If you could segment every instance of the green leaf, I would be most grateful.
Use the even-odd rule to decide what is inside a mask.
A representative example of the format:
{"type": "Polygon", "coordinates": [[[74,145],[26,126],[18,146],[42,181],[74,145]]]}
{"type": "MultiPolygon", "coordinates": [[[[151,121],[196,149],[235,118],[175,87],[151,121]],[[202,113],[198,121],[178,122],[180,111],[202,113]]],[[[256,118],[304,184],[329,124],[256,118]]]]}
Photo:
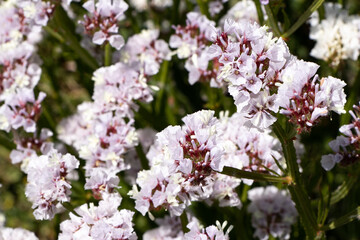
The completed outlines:
{"type": "Polygon", "coordinates": [[[346,224],[351,222],[355,220],[360,220],[360,206],[357,207],[357,208],[343,216],[331,222],[327,225],[322,228],[322,230],[329,231],[327,230],[332,230],[346,224]]]}
{"type": "Polygon", "coordinates": [[[198,5],[200,9],[201,14],[206,16],[209,20],[210,16],[208,9],[208,5],[207,0],[197,0],[198,5]]]}
{"type": "MultiPolygon", "coordinates": [[[[347,178],[346,179],[335,191],[331,193],[330,201],[330,205],[334,205],[335,204],[341,200],[346,197],[350,190],[355,184],[357,181],[358,177],[356,176],[352,176],[347,178]]],[[[327,200],[326,198],[325,201],[327,200]]]]}
{"type": "Polygon", "coordinates": [[[180,217],[182,228],[183,233],[186,233],[190,231],[187,227],[188,223],[188,220],[187,215],[185,210],[184,210],[180,217]]]}
{"type": "Polygon", "coordinates": [[[340,118],[340,125],[348,124],[349,123],[351,119],[351,115],[347,112],[352,109],[354,104],[357,104],[358,97],[358,93],[360,88],[360,71],[359,69],[354,83],[350,88],[350,93],[344,108],[347,113],[348,114],[342,114],[340,118]]]}
{"type": "Polygon", "coordinates": [[[253,172],[250,172],[226,166],[225,166],[222,172],[219,172],[219,173],[238,178],[242,178],[251,179],[257,181],[276,182],[278,182],[286,184],[290,184],[291,182],[291,178],[287,177],[282,177],[274,176],[269,174],[265,174],[253,172]]]}
{"type": "Polygon", "coordinates": [[[112,48],[110,44],[111,43],[106,43],[105,47],[104,62],[104,66],[110,66],[112,62],[112,48]]]}
{"type": "Polygon", "coordinates": [[[315,0],[311,5],[303,14],[286,32],[281,35],[283,38],[287,38],[297,30],[303,23],[307,21],[311,14],[315,11],[321,6],[324,1],[325,0],[315,0]]]}
{"type": "Polygon", "coordinates": [[[146,156],[143,151],[142,145],[139,143],[135,148],[138,156],[140,160],[141,164],[143,170],[148,170],[149,168],[149,164],[148,164],[149,162],[147,158],[146,157],[146,156]]]}
{"type": "Polygon", "coordinates": [[[266,5],[265,8],[265,10],[268,16],[268,23],[272,30],[275,36],[277,37],[281,36],[281,32],[279,28],[277,19],[276,19],[272,10],[269,5],[266,5]]]}
{"type": "Polygon", "coordinates": [[[262,10],[262,6],[259,0],[254,0],[258,16],[259,20],[259,22],[261,26],[264,25],[264,15],[262,10]]]}
{"type": "Polygon", "coordinates": [[[301,222],[305,230],[308,239],[314,239],[316,235],[318,228],[315,215],[311,207],[310,200],[303,185],[302,180],[300,177],[299,168],[297,161],[296,156],[295,150],[293,142],[293,137],[294,131],[292,130],[293,126],[286,121],[286,132],[280,124],[281,120],[281,116],[273,125],[273,131],[277,136],[281,143],[283,151],[287,165],[287,168],[290,174],[290,178],[292,178],[293,184],[288,186],[292,199],[295,203],[297,209],[300,216],[301,222]]]}
{"type": "Polygon", "coordinates": [[[69,18],[67,14],[60,4],[58,5],[55,10],[53,20],[59,32],[61,32],[61,37],[62,35],[64,39],[66,44],[75,52],[82,61],[90,67],[93,71],[97,69],[99,66],[96,60],[90,55],[88,51],[83,48],[80,44],[78,39],[77,39],[73,25],[73,21],[69,18]]]}

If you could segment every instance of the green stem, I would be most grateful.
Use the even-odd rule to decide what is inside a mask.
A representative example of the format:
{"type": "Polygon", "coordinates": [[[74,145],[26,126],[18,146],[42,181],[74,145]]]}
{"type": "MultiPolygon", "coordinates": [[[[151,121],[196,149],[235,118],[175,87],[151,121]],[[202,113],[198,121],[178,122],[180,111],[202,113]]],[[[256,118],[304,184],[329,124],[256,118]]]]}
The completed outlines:
{"type": "Polygon", "coordinates": [[[238,178],[242,178],[251,179],[257,181],[275,182],[286,183],[284,184],[289,184],[291,183],[291,179],[288,177],[281,177],[275,176],[268,174],[264,174],[260,173],[252,172],[245,171],[230,167],[225,166],[222,172],[219,173],[238,178]]]}
{"type": "Polygon", "coordinates": [[[273,131],[277,136],[281,143],[289,172],[290,176],[292,180],[293,184],[288,186],[292,199],[295,203],[303,225],[308,239],[314,239],[316,235],[318,228],[315,215],[311,208],[310,200],[301,181],[295,150],[293,142],[293,135],[291,130],[292,126],[288,126],[289,130],[286,133],[278,121],[273,124],[273,131]]]}
{"type": "Polygon", "coordinates": [[[207,0],[197,0],[197,2],[199,6],[201,14],[205,15],[208,18],[210,18],[210,13],[209,15],[207,0]]]}
{"type": "MultiPolygon", "coordinates": [[[[338,202],[344,198],[346,197],[350,190],[355,184],[357,181],[358,177],[356,176],[352,176],[348,178],[332,193],[331,192],[330,205],[332,205],[338,202]]],[[[326,202],[326,199],[325,200],[326,202]]]]}
{"type": "Polygon", "coordinates": [[[44,115],[46,119],[49,124],[49,126],[51,130],[55,135],[56,133],[56,125],[52,117],[51,116],[51,115],[47,109],[46,105],[44,104],[42,104],[42,112],[44,115]]]}
{"type": "Polygon", "coordinates": [[[138,156],[140,160],[141,164],[143,170],[147,170],[149,169],[148,158],[147,160],[146,156],[143,151],[141,144],[139,143],[135,148],[138,156]]]}
{"type": "Polygon", "coordinates": [[[357,208],[345,215],[333,221],[327,225],[321,229],[325,231],[334,229],[351,222],[355,220],[360,220],[360,206],[357,207],[357,208]]]}
{"type": "Polygon", "coordinates": [[[307,21],[311,14],[315,11],[321,6],[324,1],[325,0],[315,0],[311,5],[296,22],[283,34],[282,35],[283,38],[287,38],[292,34],[306,21],[307,21]]]}
{"type": "Polygon", "coordinates": [[[269,5],[266,5],[265,8],[265,10],[268,16],[268,22],[275,36],[277,37],[281,36],[281,32],[279,28],[277,20],[276,20],[272,10],[269,5]]]}
{"type": "Polygon", "coordinates": [[[187,215],[185,210],[184,210],[180,217],[182,228],[183,233],[186,233],[190,231],[187,227],[188,223],[188,220],[187,215]]]}
{"type": "Polygon", "coordinates": [[[60,43],[64,43],[65,41],[65,39],[57,32],[48,26],[45,26],[43,27],[45,31],[51,35],[53,37],[57,39],[60,43]]]}
{"type": "Polygon", "coordinates": [[[61,32],[64,37],[65,41],[70,48],[78,55],[81,60],[89,66],[92,70],[96,70],[99,67],[97,61],[90,55],[88,51],[83,48],[80,44],[73,30],[70,26],[74,23],[70,20],[66,12],[62,7],[63,6],[58,5],[56,8],[53,19],[60,32],[61,32]]]}
{"type": "Polygon", "coordinates": [[[112,62],[112,51],[110,43],[106,43],[105,48],[104,66],[110,66],[112,62]]]}
{"type": "Polygon", "coordinates": [[[276,135],[279,139],[281,143],[283,150],[288,170],[289,170],[290,177],[294,179],[299,179],[299,173],[298,164],[296,160],[296,154],[295,149],[293,143],[292,136],[288,137],[284,130],[281,126],[278,120],[273,125],[273,130],[276,135]]]}
{"type": "Polygon", "coordinates": [[[16,148],[16,144],[12,142],[11,141],[7,136],[3,136],[5,135],[1,132],[0,133],[0,141],[2,146],[9,150],[15,149],[16,148]]]}
{"type": "Polygon", "coordinates": [[[164,104],[163,103],[163,98],[166,85],[166,81],[168,78],[169,65],[169,61],[164,61],[162,64],[160,72],[160,85],[159,87],[160,89],[157,95],[157,98],[155,104],[155,111],[158,116],[161,112],[161,109],[164,104]]]}
{"type": "Polygon", "coordinates": [[[262,6],[259,0],[254,0],[258,16],[259,20],[259,22],[261,26],[264,25],[264,15],[262,10],[262,6]]]}
{"type": "Polygon", "coordinates": [[[75,215],[79,217],[81,217],[74,211],[74,207],[70,204],[72,203],[67,202],[63,202],[61,203],[64,208],[75,215]]]}
{"type": "MultiPolygon", "coordinates": [[[[344,108],[347,112],[352,109],[354,104],[356,104],[356,101],[358,97],[358,91],[360,87],[360,71],[359,69],[354,83],[351,87],[350,93],[344,108]]],[[[340,118],[340,125],[348,124],[350,121],[351,117],[349,113],[345,114],[342,114],[340,118]]]]}

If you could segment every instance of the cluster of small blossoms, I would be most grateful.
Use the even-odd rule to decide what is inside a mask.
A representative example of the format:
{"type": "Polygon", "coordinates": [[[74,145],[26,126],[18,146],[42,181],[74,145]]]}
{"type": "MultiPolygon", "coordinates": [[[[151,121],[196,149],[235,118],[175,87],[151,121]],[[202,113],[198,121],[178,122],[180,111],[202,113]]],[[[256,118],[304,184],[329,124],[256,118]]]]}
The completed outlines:
{"type": "Polygon", "coordinates": [[[138,109],[134,101],[141,101],[148,102],[152,100],[151,92],[144,75],[139,73],[138,66],[132,67],[132,65],[125,64],[121,62],[111,66],[100,68],[94,72],[93,77],[95,84],[93,96],[93,102],[84,103],[78,106],[78,113],[62,122],[58,128],[59,138],[68,144],[74,146],[79,153],[80,157],[86,160],[86,180],[85,189],[92,189],[95,198],[101,198],[102,192],[112,192],[117,185],[119,180],[116,174],[129,168],[129,165],[124,162],[124,154],[131,149],[137,144],[137,136],[134,126],[133,111],[138,109]]]}
{"type": "Polygon", "coordinates": [[[192,240],[196,239],[201,240],[214,240],[212,239],[221,240],[225,240],[230,239],[228,235],[232,228],[232,226],[229,227],[226,232],[223,232],[228,222],[224,222],[222,225],[218,222],[216,222],[216,226],[212,225],[206,228],[200,225],[199,221],[194,217],[187,215],[189,222],[186,227],[191,231],[183,234],[181,222],[179,217],[171,217],[167,216],[163,219],[157,219],[156,222],[159,226],[159,227],[148,231],[143,235],[143,239],[146,240],[164,239],[171,240],[192,240]]]}
{"type": "Polygon", "coordinates": [[[54,6],[47,2],[31,0],[18,1],[13,0],[9,1],[2,1],[0,4],[0,11],[1,17],[0,22],[1,26],[0,33],[0,101],[4,101],[9,96],[15,93],[18,88],[26,88],[33,89],[40,79],[41,69],[34,60],[35,45],[41,38],[41,27],[45,25],[53,11],[54,6]]]}
{"type": "Polygon", "coordinates": [[[22,228],[15,228],[1,227],[0,225],[0,240],[12,240],[16,239],[17,240],[38,240],[38,239],[33,232],[27,230],[22,228]]]}
{"type": "Polygon", "coordinates": [[[194,201],[213,199],[219,199],[222,206],[240,206],[241,202],[233,189],[240,184],[237,180],[225,182],[224,178],[216,171],[222,171],[221,158],[223,154],[223,150],[219,145],[216,134],[216,125],[219,121],[213,116],[215,112],[207,110],[203,110],[182,118],[185,126],[169,126],[161,132],[156,135],[157,139],[147,155],[151,166],[150,170],[144,170],[139,173],[136,181],[140,188],[140,192],[135,184],[130,194],[136,203],[135,208],[144,215],[149,211],[163,207],[170,211],[171,215],[180,216],[184,209],[194,201]],[[229,185],[232,187],[223,187],[229,185]]]}
{"type": "Polygon", "coordinates": [[[40,32],[43,25],[46,25],[47,21],[53,10],[53,5],[39,1],[26,0],[24,1],[5,1],[0,4],[0,12],[1,16],[0,23],[3,26],[0,31],[0,103],[2,103],[0,107],[0,129],[8,132],[12,129],[24,128],[26,132],[34,132],[36,128],[35,122],[39,116],[41,107],[40,103],[46,95],[40,92],[38,99],[35,101],[33,90],[40,78],[41,70],[39,66],[35,61],[35,45],[41,38],[40,32]]]}
{"type": "Polygon", "coordinates": [[[114,239],[129,240],[136,240],[137,238],[133,228],[132,219],[134,212],[123,209],[119,211],[118,208],[120,205],[122,199],[117,193],[103,194],[103,201],[102,199],[96,207],[92,202],[89,205],[85,204],[75,209],[76,214],[70,213],[70,219],[65,221],[60,224],[60,229],[59,240],[110,240],[114,239]]]}
{"type": "Polygon", "coordinates": [[[86,160],[85,170],[86,180],[85,189],[92,189],[95,198],[101,198],[102,192],[112,192],[114,188],[118,185],[119,180],[116,174],[128,168],[125,163],[122,155],[136,144],[137,140],[134,127],[132,125],[134,121],[127,122],[123,119],[121,114],[114,113],[110,111],[104,113],[100,112],[104,109],[93,102],[91,103],[84,103],[78,106],[78,113],[62,122],[58,128],[59,138],[68,144],[73,146],[78,151],[81,158],[86,160]]]}
{"type": "MultiPolygon", "coordinates": [[[[226,19],[232,19],[236,22],[246,21],[253,22],[259,22],[256,7],[254,1],[250,0],[241,0],[243,1],[238,1],[221,19],[220,21],[220,25],[224,24],[226,19]]],[[[266,15],[265,13],[265,17],[266,19],[266,15]]]]}
{"type": "Polygon", "coordinates": [[[218,34],[214,43],[209,49],[208,54],[211,58],[218,58],[219,66],[218,80],[228,83],[228,91],[233,97],[238,111],[246,115],[253,125],[264,129],[275,123],[276,117],[272,115],[279,111],[288,116],[297,126],[298,132],[310,129],[319,116],[326,116],[330,110],[339,113],[344,113],[343,108],[346,100],[343,88],[346,84],[341,80],[330,77],[319,80],[315,74],[318,67],[316,64],[304,62],[291,55],[286,45],[282,39],[273,38],[272,33],[268,32],[266,27],[259,27],[257,23],[242,22],[238,23],[228,19],[224,25],[224,32],[218,34]]]}
{"type": "Polygon", "coordinates": [[[21,169],[24,173],[28,173],[28,166],[31,159],[37,159],[38,155],[49,151],[54,148],[54,144],[47,140],[54,135],[49,129],[44,128],[40,130],[40,134],[35,133],[31,136],[23,136],[22,134],[18,134],[14,131],[14,141],[16,145],[16,149],[13,149],[10,154],[10,158],[13,164],[17,164],[21,163],[21,169]]]}
{"type": "Polygon", "coordinates": [[[248,198],[251,202],[247,209],[252,215],[252,225],[255,229],[254,236],[259,238],[261,240],[269,239],[270,234],[273,238],[286,239],[290,239],[291,225],[295,223],[298,214],[296,210],[295,205],[285,190],[280,190],[273,186],[269,186],[265,188],[263,187],[254,188],[248,191],[248,198]]]}
{"type": "Polygon", "coordinates": [[[209,12],[211,17],[213,17],[222,11],[224,8],[223,4],[229,1],[227,0],[213,0],[209,2],[208,5],[209,6],[208,9],[209,12]]]}
{"type": "Polygon", "coordinates": [[[209,82],[212,87],[221,87],[217,81],[217,62],[206,54],[208,45],[210,45],[215,26],[214,22],[207,19],[206,16],[196,12],[189,12],[187,16],[186,26],[175,26],[175,34],[170,37],[169,44],[171,48],[175,48],[178,58],[183,59],[187,59],[185,65],[186,70],[189,72],[189,83],[193,84],[198,81],[209,82]]]}
{"type": "Polygon", "coordinates": [[[141,33],[133,35],[128,40],[125,48],[126,54],[128,58],[126,60],[132,63],[134,62],[138,63],[143,70],[145,75],[151,76],[157,74],[160,68],[160,64],[165,60],[170,60],[171,58],[170,50],[167,43],[164,40],[158,39],[160,33],[158,29],[152,29],[150,30],[142,30],[141,33]]]}
{"type": "Polygon", "coordinates": [[[89,0],[82,5],[90,13],[84,16],[84,20],[80,22],[84,27],[87,34],[93,36],[92,40],[96,45],[101,45],[105,42],[108,42],[110,45],[118,50],[124,45],[124,40],[122,36],[118,34],[118,22],[125,18],[124,12],[128,9],[128,5],[122,0],[101,0],[97,1],[93,0],[89,0]]]}
{"type": "Polygon", "coordinates": [[[342,9],[342,5],[334,3],[325,3],[325,18],[321,20],[317,11],[314,12],[309,21],[311,26],[310,31],[310,39],[316,41],[315,47],[311,50],[310,55],[316,58],[329,62],[332,67],[337,67],[342,60],[349,59],[357,60],[360,48],[360,16],[349,16],[347,10],[342,9]]]}
{"type": "Polygon", "coordinates": [[[170,7],[173,5],[173,1],[171,0],[129,0],[130,3],[136,10],[140,12],[145,11],[150,9],[148,8],[163,9],[169,7],[170,7]]]}
{"type": "Polygon", "coordinates": [[[12,95],[8,96],[4,103],[0,108],[0,129],[8,132],[12,129],[18,129],[23,127],[26,132],[35,132],[36,128],[36,122],[40,116],[41,110],[41,106],[40,104],[47,94],[41,92],[36,100],[32,89],[24,88],[23,89],[19,89],[12,95]]]}
{"type": "MultiPolygon", "coordinates": [[[[269,173],[270,175],[269,169],[276,172],[281,173],[274,159],[280,162],[281,158],[280,150],[281,148],[278,140],[270,135],[269,132],[259,130],[246,123],[247,119],[240,113],[235,113],[230,117],[224,116],[220,117],[220,121],[216,129],[219,134],[220,144],[225,151],[221,161],[224,165],[242,170],[269,173]]],[[[242,180],[247,184],[252,184],[253,180],[242,180]]]]}
{"type": "Polygon", "coordinates": [[[29,200],[33,203],[32,207],[34,209],[34,214],[35,218],[40,220],[47,219],[45,220],[52,219],[56,213],[63,209],[61,203],[70,201],[71,187],[69,180],[77,177],[74,171],[79,165],[79,161],[73,156],[69,154],[63,155],[54,149],[50,149],[49,152],[45,152],[40,156],[33,155],[30,160],[27,167],[27,177],[28,185],[27,183],[25,194],[29,200]]]}
{"type": "Polygon", "coordinates": [[[289,63],[287,67],[282,71],[281,76],[282,83],[279,87],[277,96],[276,103],[281,108],[280,113],[289,116],[289,121],[295,124],[299,133],[303,131],[310,131],[311,127],[315,125],[320,117],[328,115],[329,111],[333,111],[339,114],[345,113],[344,106],[346,102],[346,96],[343,89],[346,83],[336,78],[330,76],[325,78],[320,79],[315,74],[319,66],[316,64],[299,60],[296,60],[289,63]]]}
{"type": "Polygon", "coordinates": [[[331,170],[337,162],[341,166],[345,167],[350,166],[354,164],[359,162],[360,152],[360,105],[353,105],[353,110],[348,111],[352,117],[352,123],[345,125],[341,126],[339,130],[344,136],[339,136],[334,140],[329,143],[330,148],[336,153],[322,156],[321,163],[322,167],[327,171],[331,170]]]}
{"type": "Polygon", "coordinates": [[[187,228],[191,230],[188,233],[184,234],[184,240],[213,240],[229,240],[229,233],[232,229],[233,228],[232,224],[224,233],[225,228],[227,224],[226,220],[222,225],[217,220],[216,225],[216,226],[212,225],[208,227],[204,228],[196,221],[195,221],[188,223],[187,228]]]}

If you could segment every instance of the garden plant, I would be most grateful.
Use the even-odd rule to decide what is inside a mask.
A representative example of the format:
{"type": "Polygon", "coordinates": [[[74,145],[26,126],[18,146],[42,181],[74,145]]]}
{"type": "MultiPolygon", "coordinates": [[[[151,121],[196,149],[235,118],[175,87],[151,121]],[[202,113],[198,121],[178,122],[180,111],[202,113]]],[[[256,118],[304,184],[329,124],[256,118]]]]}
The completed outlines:
{"type": "Polygon", "coordinates": [[[355,0],[110,0],[0,0],[0,240],[34,240],[38,239],[81,240],[173,240],[284,239],[360,239],[360,187],[358,183],[360,172],[360,67],[358,59],[360,51],[360,3],[355,0]]]}

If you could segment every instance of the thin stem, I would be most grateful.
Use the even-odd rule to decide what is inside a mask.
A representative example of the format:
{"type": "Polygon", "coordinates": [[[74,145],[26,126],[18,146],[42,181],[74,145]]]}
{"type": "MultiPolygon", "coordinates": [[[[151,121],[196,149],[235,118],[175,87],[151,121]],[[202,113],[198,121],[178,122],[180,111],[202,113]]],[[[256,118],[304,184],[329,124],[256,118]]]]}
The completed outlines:
{"type": "MultiPolygon", "coordinates": [[[[344,108],[347,112],[352,109],[354,104],[356,104],[356,102],[358,95],[358,91],[360,87],[360,71],[359,69],[354,83],[351,87],[350,89],[350,93],[344,108]]],[[[349,113],[347,114],[342,114],[340,118],[340,125],[348,124],[350,121],[351,117],[349,113]]]]}
{"type": "Polygon", "coordinates": [[[73,30],[70,26],[74,23],[70,20],[66,12],[62,7],[63,6],[59,5],[56,8],[53,19],[55,23],[59,30],[60,31],[62,32],[62,36],[64,36],[65,43],[79,56],[81,60],[85,63],[93,70],[97,69],[99,67],[97,61],[90,55],[88,51],[83,48],[80,44],[73,30]]]}
{"type": "Polygon", "coordinates": [[[298,164],[296,160],[296,156],[295,149],[293,143],[293,141],[286,136],[286,134],[284,130],[281,126],[278,120],[273,125],[273,130],[276,135],[279,139],[281,143],[285,157],[285,158],[289,172],[291,177],[295,179],[299,179],[299,175],[298,164]]]}
{"type": "Polygon", "coordinates": [[[279,28],[277,20],[276,20],[272,10],[269,6],[270,5],[266,5],[265,8],[265,10],[268,16],[268,22],[275,36],[279,37],[280,35],[281,37],[281,32],[279,28]]]}
{"type": "Polygon", "coordinates": [[[357,181],[358,177],[356,176],[352,176],[348,178],[332,193],[331,194],[330,201],[330,205],[332,205],[338,202],[344,198],[346,197],[350,190],[355,184],[357,181]]]}
{"type": "Polygon", "coordinates": [[[264,15],[262,10],[262,6],[259,0],[254,0],[258,16],[259,20],[259,22],[261,26],[264,25],[264,15]]]}
{"type": "Polygon", "coordinates": [[[79,214],[78,214],[74,211],[74,207],[70,204],[72,203],[67,202],[63,202],[61,203],[64,208],[75,215],[79,217],[80,217],[79,214]]]}
{"type": "Polygon", "coordinates": [[[334,229],[351,222],[355,220],[360,220],[360,206],[357,207],[357,208],[345,215],[333,221],[327,225],[323,227],[322,231],[323,230],[325,231],[334,229]]]}
{"type": "Polygon", "coordinates": [[[205,15],[208,19],[210,16],[208,9],[208,5],[206,0],[197,0],[197,2],[199,6],[201,14],[205,15]]]}
{"type": "Polygon", "coordinates": [[[185,233],[189,232],[189,231],[188,227],[187,229],[188,221],[187,215],[185,210],[184,210],[180,217],[182,228],[183,233],[185,233]]]}
{"type": "Polygon", "coordinates": [[[167,78],[168,79],[169,61],[164,61],[162,64],[160,72],[160,89],[157,95],[157,97],[155,105],[155,110],[156,114],[160,114],[161,112],[161,107],[163,106],[163,102],[162,104],[165,88],[167,78]]]}
{"type": "Polygon", "coordinates": [[[148,162],[149,164],[148,158],[147,160],[145,153],[144,155],[143,149],[140,143],[135,147],[135,148],[138,156],[140,160],[141,164],[143,170],[147,170],[149,169],[149,165],[148,162]]]}
{"type": "Polygon", "coordinates": [[[318,228],[315,215],[311,208],[310,200],[302,184],[300,176],[298,163],[297,163],[295,150],[293,142],[292,130],[293,126],[286,126],[290,130],[286,133],[278,121],[273,124],[273,131],[277,136],[281,143],[289,172],[290,176],[293,180],[293,184],[289,185],[289,189],[292,199],[295,203],[303,225],[308,239],[314,239],[316,235],[318,228]]]}
{"type": "Polygon", "coordinates": [[[284,177],[274,176],[269,174],[265,174],[245,171],[230,167],[225,166],[222,172],[219,173],[238,178],[242,178],[251,179],[257,181],[276,182],[278,182],[286,184],[291,184],[292,179],[288,177],[284,177]]]}
{"type": "Polygon", "coordinates": [[[10,141],[8,137],[7,136],[3,136],[5,135],[1,132],[0,133],[0,141],[2,146],[9,150],[15,149],[16,148],[16,144],[10,141]]]}
{"type": "Polygon", "coordinates": [[[287,38],[297,30],[304,22],[308,20],[309,16],[321,6],[324,1],[325,0],[315,0],[311,5],[296,22],[283,34],[282,35],[283,38],[287,38]]]}
{"type": "Polygon", "coordinates": [[[57,39],[60,43],[64,43],[65,41],[65,39],[57,32],[48,26],[45,26],[43,27],[45,31],[51,35],[53,37],[57,39]]]}
{"type": "Polygon", "coordinates": [[[104,64],[104,66],[110,66],[112,62],[112,51],[110,43],[106,43],[105,48],[104,64]]]}

